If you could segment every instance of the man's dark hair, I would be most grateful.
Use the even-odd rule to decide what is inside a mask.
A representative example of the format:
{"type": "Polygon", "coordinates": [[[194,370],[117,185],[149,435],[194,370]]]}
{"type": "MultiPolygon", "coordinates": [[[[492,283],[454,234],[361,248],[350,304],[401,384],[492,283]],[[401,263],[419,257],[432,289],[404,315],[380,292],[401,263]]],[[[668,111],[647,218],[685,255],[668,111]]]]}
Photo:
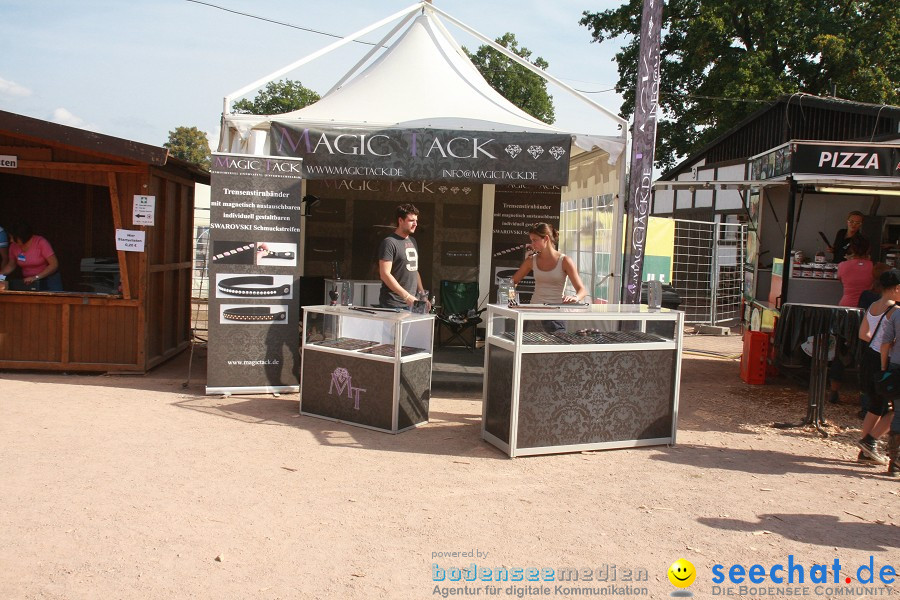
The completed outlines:
{"type": "Polygon", "coordinates": [[[395,214],[395,222],[405,219],[409,214],[415,215],[419,215],[419,211],[414,205],[410,204],[405,204],[397,206],[395,214]]]}

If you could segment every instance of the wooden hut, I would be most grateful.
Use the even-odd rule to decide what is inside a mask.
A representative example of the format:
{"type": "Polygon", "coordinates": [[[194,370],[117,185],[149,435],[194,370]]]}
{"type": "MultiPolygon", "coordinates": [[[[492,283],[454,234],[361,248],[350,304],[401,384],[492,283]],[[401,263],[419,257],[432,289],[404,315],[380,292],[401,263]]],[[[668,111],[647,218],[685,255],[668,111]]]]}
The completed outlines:
{"type": "Polygon", "coordinates": [[[144,372],[188,347],[190,339],[192,228],[195,183],[209,183],[209,172],[191,163],[170,157],[166,149],[0,111],[0,222],[0,226],[24,220],[51,243],[59,262],[65,292],[7,291],[0,293],[0,368],[75,371],[144,372]],[[133,225],[134,196],[155,196],[155,222],[153,226],[133,225]],[[116,230],[145,231],[146,240],[143,252],[116,250],[116,230]]]}

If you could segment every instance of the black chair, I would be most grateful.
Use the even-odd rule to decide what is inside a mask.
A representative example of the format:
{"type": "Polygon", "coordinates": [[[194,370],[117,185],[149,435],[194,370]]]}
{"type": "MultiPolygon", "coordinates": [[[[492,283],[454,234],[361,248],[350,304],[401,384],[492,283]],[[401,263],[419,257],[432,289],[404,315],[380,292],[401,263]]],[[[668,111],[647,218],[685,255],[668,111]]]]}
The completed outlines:
{"type": "Polygon", "coordinates": [[[440,286],[440,308],[435,315],[438,325],[437,339],[438,347],[450,345],[456,340],[470,352],[474,352],[476,338],[475,329],[482,321],[479,315],[487,309],[478,310],[478,282],[462,282],[442,280],[440,286]],[[442,332],[445,328],[450,336],[442,342],[442,332]],[[471,330],[471,340],[468,334],[471,330]]]}

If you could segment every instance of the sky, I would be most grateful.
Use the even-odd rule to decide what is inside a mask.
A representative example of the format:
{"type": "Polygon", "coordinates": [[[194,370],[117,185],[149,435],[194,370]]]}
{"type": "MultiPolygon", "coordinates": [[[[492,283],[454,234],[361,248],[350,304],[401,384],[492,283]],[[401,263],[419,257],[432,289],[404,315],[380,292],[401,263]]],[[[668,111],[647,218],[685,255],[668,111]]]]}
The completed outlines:
{"type": "MultiPolygon", "coordinates": [[[[335,38],[243,16],[187,0],[0,0],[0,109],[149,144],[162,145],[177,126],[195,126],[207,132],[213,145],[217,141],[224,96],[334,42],[335,38]]],[[[574,0],[434,0],[434,5],[491,39],[512,31],[520,44],[549,62],[548,72],[576,89],[590,92],[612,89],[618,77],[614,55],[621,41],[592,43],[589,29],[578,24],[584,10],[597,11],[616,7],[619,2],[574,0]]],[[[209,4],[344,37],[416,3],[412,0],[209,0],[209,4]]],[[[371,47],[353,42],[287,75],[320,93],[325,91],[371,47]]],[[[550,83],[556,107],[557,126],[575,132],[618,136],[616,123],[550,83]]],[[[586,95],[617,114],[623,101],[614,91],[586,95]]],[[[447,23],[459,43],[474,52],[481,42],[447,23]]],[[[362,38],[375,43],[391,29],[388,25],[362,38]]]]}

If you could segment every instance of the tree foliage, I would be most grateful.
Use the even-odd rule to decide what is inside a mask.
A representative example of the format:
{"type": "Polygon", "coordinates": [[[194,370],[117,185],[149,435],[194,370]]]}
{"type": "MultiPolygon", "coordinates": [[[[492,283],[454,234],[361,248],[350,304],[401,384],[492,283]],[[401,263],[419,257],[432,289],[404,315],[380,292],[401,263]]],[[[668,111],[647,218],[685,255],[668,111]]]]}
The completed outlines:
{"type": "Polygon", "coordinates": [[[232,109],[235,113],[265,115],[280,114],[297,110],[314,103],[320,99],[320,95],[311,89],[304,87],[300,81],[286,79],[267,83],[264,89],[260,90],[252,101],[247,99],[242,99],[233,103],[232,109]]]}
{"type": "MultiPolygon", "coordinates": [[[[512,103],[534,117],[551,125],[555,120],[555,113],[552,98],[547,91],[545,80],[487,45],[481,45],[474,54],[463,48],[467,55],[490,85],[494,89],[512,103]]],[[[494,41],[544,71],[549,67],[549,63],[539,56],[533,61],[529,60],[532,52],[524,47],[519,47],[515,35],[509,32],[494,41]]]]}
{"type": "MultiPolygon", "coordinates": [[[[691,154],[762,106],[756,101],[771,101],[780,94],[801,92],[817,95],[830,95],[833,88],[838,97],[860,102],[900,104],[900,13],[896,0],[824,0],[820,2],[799,2],[795,0],[671,0],[664,3],[660,99],[662,113],[658,129],[657,166],[671,168],[679,159],[691,154]]],[[[616,90],[625,97],[621,115],[628,119],[634,112],[635,90],[642,0],[630,0],[618,8],[599,12],[584,12],[580,23],[591,30],[596,43],[625,35],[629,40],[616,55],[619,75],[616,90]]]]}
{"type": "Polygon", "coordinates": [[[181,126],[169,132],[168,141],[162,145],[168,149],[171,155],[196,164],[208,169],[210,165],[210,147],[206,133],[196,127],[181,126]]]}

